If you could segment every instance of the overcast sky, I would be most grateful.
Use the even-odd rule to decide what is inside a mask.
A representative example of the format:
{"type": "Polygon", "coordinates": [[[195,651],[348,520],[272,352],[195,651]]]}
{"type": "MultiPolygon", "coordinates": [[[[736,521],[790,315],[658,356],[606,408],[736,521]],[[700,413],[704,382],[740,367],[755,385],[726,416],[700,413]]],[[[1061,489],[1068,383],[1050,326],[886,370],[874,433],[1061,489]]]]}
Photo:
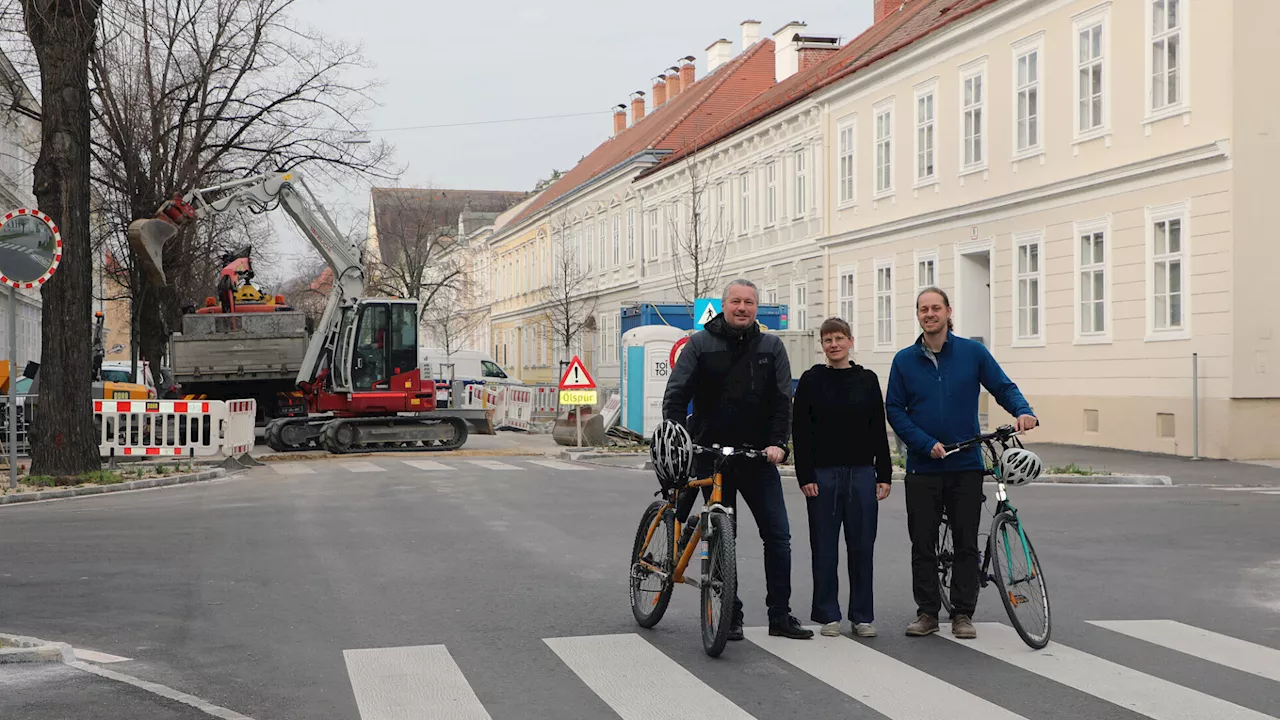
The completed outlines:
{"type": "MultiPolygon", "coordinates": [[[[697,58],[697,77],[706,73],[706,47],[721,36],[732,41],[734,55],[741,51],[741,20],[758,19],[765,37],[792,19],[808,23],[808,33],[840,36],[845,43],[871,24],[872,0],[702,0],[624,4],[598,0],[547,0],[539,3],[510,0],[361,0],[297,0],[294,16],[332,38],[359,43],[377,81],[376,107],[368,118],[374,136],[395,144],[397,162],[406,169],[402,185],[524,191],[555,169],[567,170],[610,135],[612,124],[610,109],[639,89],[651,95],[652,78],[688,54],[697,58]],[[489,121],[579,113],[594,115],[505,123],[489,121]],[[397,128],[484,122],[457,127],[403,130],[397,128]]],[[[367,186],[323,193],[327,202],[367,204],[367,186]]],[[[286,233],[285,254],[309,252],[309,247],[294,233],[286,233]]]]}

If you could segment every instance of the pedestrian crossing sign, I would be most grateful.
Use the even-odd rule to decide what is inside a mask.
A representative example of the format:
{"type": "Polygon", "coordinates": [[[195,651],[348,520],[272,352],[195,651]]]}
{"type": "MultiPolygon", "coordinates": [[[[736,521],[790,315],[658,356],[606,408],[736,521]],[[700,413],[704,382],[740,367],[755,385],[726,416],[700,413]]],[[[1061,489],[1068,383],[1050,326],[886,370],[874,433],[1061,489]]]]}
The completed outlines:
{"type": "Polygon", "coordinates": [[[700,330],[704,328],[705,324],[716,317],[721,311],[721,300],[717,298],[697,298],[694,305],[695,330],[700,330]]]}

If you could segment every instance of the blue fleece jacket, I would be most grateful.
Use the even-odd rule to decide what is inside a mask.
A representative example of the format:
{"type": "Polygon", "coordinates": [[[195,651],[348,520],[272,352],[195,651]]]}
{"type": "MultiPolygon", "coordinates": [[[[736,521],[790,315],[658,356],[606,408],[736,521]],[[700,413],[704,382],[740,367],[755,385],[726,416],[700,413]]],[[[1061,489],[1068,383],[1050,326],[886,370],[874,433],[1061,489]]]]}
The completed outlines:
{"type": "Polygon", "coordinates": [[[964,441],[981,434],[978,410],[979,386],[985,387],[1002,407],[1014,417],[1034,414],[1023,396],[982,343],[957,336],[949,332],[943,348],[936,356],[936,363],[923,343],[923,335],[912,345],[899,351],[893,360],[885,400],[886,416],[895,433],[908,447],[907,468],[908,473],[932,473],[983,469],[981,448],[974,447],[941,460],[931,458],[930,453],[936,442],[948,445],[964,441]]]}

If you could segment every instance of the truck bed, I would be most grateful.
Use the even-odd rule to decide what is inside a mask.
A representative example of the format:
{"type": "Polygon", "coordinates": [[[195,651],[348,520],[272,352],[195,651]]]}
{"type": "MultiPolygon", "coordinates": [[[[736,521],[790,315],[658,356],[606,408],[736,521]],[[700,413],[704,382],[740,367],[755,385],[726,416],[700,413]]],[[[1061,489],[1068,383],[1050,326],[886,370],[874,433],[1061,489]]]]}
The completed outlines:
{"type": "Polygon", "coordinates": [[[309,340],[303,313],[293,311],[259,314],[189,314],[183,317],[183,332],[172,336],[172,371],[180,383],[206,382],[224,380],[252,380],[291,379],[295,377],[305,356],[309,340]]]}

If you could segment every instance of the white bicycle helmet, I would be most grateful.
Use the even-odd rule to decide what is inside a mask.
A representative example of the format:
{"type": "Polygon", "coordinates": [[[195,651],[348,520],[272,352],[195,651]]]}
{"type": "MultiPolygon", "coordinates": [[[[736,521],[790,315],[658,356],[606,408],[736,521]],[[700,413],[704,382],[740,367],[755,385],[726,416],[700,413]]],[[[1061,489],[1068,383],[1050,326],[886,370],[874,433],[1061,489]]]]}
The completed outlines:
{"type": "Polygon", "coordinates": [[[1043,467],[1041,459],[1034,453],[1023,448],[1013,447],[1005,450],[1000,459],[1001,481],[1008,486],[1020,486],[1028,484],[1038,478],[1042,471],[1043,467]]]}
{"type": "Polygon", "coordinates": [[[692,440],[687,430],[679,424],[670,420],[665,420],[655,428],[651,442],[651,458],[654,470],[663,488],[682,487],[688,480],[692,471],[693,459],[692,440]]]}

